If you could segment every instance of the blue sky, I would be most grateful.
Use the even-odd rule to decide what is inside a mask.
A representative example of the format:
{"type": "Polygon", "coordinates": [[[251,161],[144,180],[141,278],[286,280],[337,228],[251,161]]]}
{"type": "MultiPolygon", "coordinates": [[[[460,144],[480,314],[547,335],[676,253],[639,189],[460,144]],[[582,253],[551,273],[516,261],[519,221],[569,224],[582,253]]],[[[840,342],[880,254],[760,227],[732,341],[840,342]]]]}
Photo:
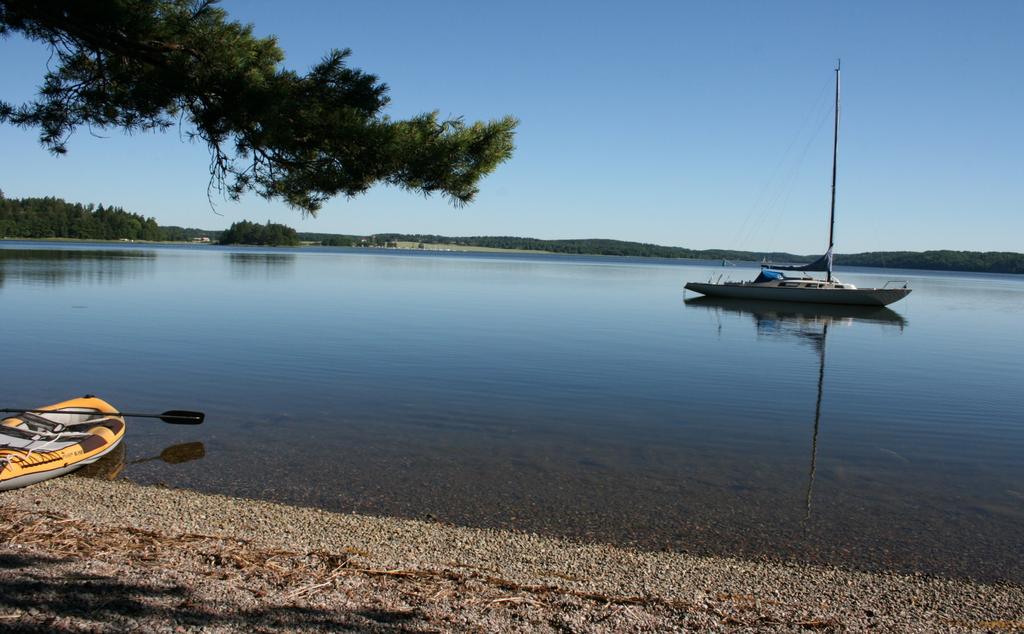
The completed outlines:
{"type": "MultiPolygon", "coordinates": [[[[843,57],[843,100],[838,193],[837,248],[840,252],[939,248],[1024,251],[1024,70],[1024,2],[531,2],[508,3],[275,1],[231,0],[221,4],[235,20],[254,23],[258,35],[277,35],[289,68],[304,71],[331,48],[353,48],[352,65],[377,75],[392,88],[388,114],[396,118],[431,110],[473,121],[511,114],[521,119],[515,157],[484,181],[477,202],[459,210],[443,201],[380,187],[359,198],[331,200],[315,219],[252,196],[238,203],[216,200],[216,213],[207,202],[208,150],[181,140],[178,131],[129,137],[118,131],[78,131],[65,157],[54,158],[38,145],[36,133],[0,126],[0,187],[8,197],[55,195],[73,201],[115,204],[171,224],[221,229],[237,219],[283,222],[301,230],[361,234],[378,232],[614,238],[688,247],[821,252],[826,242],[831,150],[829,113],[834,59],[843,57]]],[[[12,38],[0,43],[0,95],[9,102],[30,98],[42,75],[47,53],[41,46],[12,38]]]]}

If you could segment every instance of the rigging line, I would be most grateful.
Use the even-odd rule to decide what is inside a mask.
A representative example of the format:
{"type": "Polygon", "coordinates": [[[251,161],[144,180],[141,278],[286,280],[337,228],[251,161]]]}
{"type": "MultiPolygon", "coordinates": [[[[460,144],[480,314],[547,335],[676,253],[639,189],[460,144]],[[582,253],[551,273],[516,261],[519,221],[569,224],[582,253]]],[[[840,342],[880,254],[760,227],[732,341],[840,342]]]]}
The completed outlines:
{"type": "Polygon", "coordinates": [[[788,202],[790,197],[795,189],[797,180],[810,148],[813,143],[819,136],[826,122],[834,110],[831,108],[824,111],[813,134],[808,140],[803,149],[797,162],[794,166],[784,192],[779,192],[783,195],[779,208],[781,211],[777,217],[775,225],[772,230],[768,245],[769,247],[774,246],[775,237],[788,209],[788,202]]]}
{"type": "MultiPolygon", "coordinates": [[[[871,243],[873,245],[883,245],[879,231],[879,223],[871,223],[873,239],[871,243]]],[[[882,268],[888,268],[884,257],[885,250],[883,246],[878,252],[879,255],[882,262],[882,268]]]]}
{"type": "Polygon", "coordinates": [[[812,101],[810,107],[801,118],[801,123],[797,131],[792,137],[788,145],[772,170],[769,177],[763,185],[758,195],[748,210],[744,220],[738,228],[737,233],[732,242],[733,248],[739,244],[743,234],[751,219],[760,207],[767,192],[771,187],[783,165],[786,161],[792,149],[803,134],[808,122],[812,120],[814,112],[820,109],[822,103],[827,95],[831,80],[823,82],[817,98],[812,101]]]}
{"type": "MultiPolygon", "coordinates": [[[[762,227],[767,220],[769,215],[776,214],[776,223],[780,221],[780,216],[785,213],[784,204],[796,186],[797,180],[811,146],[817,138],[829,115],[834,112],[829,108],[822,108],[818,121],[806,143],[803,150],[787,171],[784,179],[780,180],[771,199],[765,207],[754,226],[754,232],[750,238],[761,234],[762,227]],[[782,208],[778,204],[780,199],[784,202],[782,208]],[[782,209],[781,214],[776,211],[782,209]]],[[[766,248],[763,244],[761,248],[766,248]]]]}
{"type": "MultiPolygon", "coordinates": [[[[795,188],[798,177],[810,147],[817,138],[830,112],[825,111],[813,133],[804,146],[803,150],[789,168],[784,179],[780,181],[771,199],[766,205],[763,212],[752,227],[751,239],[757,235],[761,235],[765,224],[773,215],[776,219],[776,228],[785,212],[785,206],[791,193],[795,188]]],[[[761,249],[769,248],[762,244],[761,249]]]]}

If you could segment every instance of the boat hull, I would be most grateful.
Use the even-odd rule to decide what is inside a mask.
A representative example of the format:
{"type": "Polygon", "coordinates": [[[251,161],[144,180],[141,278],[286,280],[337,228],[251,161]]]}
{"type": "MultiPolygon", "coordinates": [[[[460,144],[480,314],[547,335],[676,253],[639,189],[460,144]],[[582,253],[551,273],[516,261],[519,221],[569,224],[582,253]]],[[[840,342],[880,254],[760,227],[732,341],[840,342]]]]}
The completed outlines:
{"type": "Polygon", "coordinates": [[[907,296],[912,289],[900,288],[827,289],[815,288],[787,288],[749,284],[717,284],[688,282],[684,288],[707,296],[751,300],[794,302],[813,304],[834,304],[872,306],[887,306],[907,296]]]}
{"type": "Polygon", "coordinates": [[[118,446],[125,434],[125,421],[109,403],[94,397],[83,397],[40,408],[46,411],[37,415],[21,414],[0,421],[0,491],[17,488],[60,476],[97,461],[118,446]]]}
{"type": "Polygon", "coordinates": [[[758,319],[763,319],[798,322],[799,323],[850,319],[884,325],[893,325],[903,328],[906,324],[906,320],[902,315],[887,307],[872,305],[830,304],[806,304],[795,302],[773,302],[765,300],[747,300],[704,296],[684,298],[684,304],[688,307],[721,310],[733,313],[751,315],[758,319]]]}

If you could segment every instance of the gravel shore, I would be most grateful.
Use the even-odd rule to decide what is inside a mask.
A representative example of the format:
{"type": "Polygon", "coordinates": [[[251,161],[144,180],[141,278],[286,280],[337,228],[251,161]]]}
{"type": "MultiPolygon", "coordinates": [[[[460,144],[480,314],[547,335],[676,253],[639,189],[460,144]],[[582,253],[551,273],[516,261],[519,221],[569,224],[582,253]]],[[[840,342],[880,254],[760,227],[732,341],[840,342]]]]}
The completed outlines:
{"type": "Polygon", "coordinates": [[[568,631],[579,632],[712,630],[775,631],[1024,631],[1024,587],[980,584],[965,581],[631,550],[602,545],[586,545],[518,533],[463,528],[428,522],[343,514],[129,483],[67,477],[0,495],[0,516],[7,530],[0,539],[0,630],[223,632],[240,631],[568,631]]]}

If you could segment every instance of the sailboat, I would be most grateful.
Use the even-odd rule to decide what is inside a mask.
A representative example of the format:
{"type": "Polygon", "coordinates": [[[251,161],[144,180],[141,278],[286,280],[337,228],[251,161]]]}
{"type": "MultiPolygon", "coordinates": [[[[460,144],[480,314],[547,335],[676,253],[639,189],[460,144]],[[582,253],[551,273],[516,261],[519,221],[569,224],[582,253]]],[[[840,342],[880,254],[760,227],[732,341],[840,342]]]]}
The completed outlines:
{"type": "Polygon", "coordinates": [[[832,273],[833,261],[837,160],[840,104],[840,66],[837,62],[835,70],[836,77],[830,222],[828,248],[825,254],[809,264],[785,266],[762,263],[759,275],[753,281],[737,282],[688,282],[684,288],[709,296],[751,300],[760,300],[831,304],[886,306],[907,296],[911,291],[906,281],[896,281],[903,286],[889,286],[893,281],[880,288],[858,288],[852,284],[840,282],[832,273]],[[826,272],[826,279],[818,279],[805,274],[809,271],[826,272]],[[798,275],[789,275],[786,271],[802,272],[798,275]]]}

